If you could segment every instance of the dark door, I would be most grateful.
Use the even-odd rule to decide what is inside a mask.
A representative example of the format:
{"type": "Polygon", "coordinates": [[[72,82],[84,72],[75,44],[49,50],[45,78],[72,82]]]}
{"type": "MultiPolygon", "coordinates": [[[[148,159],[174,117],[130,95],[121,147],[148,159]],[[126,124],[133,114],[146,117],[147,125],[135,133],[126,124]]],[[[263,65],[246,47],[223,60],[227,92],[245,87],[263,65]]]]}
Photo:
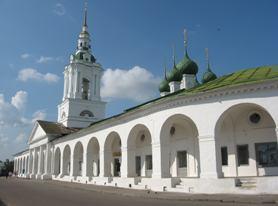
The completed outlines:
{"type": "Polygon", "coordinates": [[[141,174],[141,156],[136,156],[136,172],[137,176],[139,176],[140,178],[141,174]]]}
{"type": "Polygon", "coordinates": [[[119,158],[115,158],[114,161],[114,176],[120,176],[120,168],[121,166],[119,158]]]}

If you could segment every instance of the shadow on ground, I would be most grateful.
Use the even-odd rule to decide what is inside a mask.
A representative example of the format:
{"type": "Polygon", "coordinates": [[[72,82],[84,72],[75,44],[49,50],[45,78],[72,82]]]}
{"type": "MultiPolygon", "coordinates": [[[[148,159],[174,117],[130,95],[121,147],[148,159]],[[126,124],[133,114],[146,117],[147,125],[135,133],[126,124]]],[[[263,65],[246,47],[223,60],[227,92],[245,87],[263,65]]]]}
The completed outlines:
{"type": "Polygon", "coordinates": [[[0,199],[0,206],[7,206],[4,202],[0,199]]]}

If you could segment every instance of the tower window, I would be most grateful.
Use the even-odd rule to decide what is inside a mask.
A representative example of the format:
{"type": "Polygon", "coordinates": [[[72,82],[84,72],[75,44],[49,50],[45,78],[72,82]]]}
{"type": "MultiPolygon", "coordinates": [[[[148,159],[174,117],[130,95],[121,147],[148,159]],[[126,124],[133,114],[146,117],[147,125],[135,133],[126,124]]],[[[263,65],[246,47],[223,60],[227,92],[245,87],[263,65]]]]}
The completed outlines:
{"type": "Polygon", "coordinates": [[[82,46],[82,41],[80,44],[81,48],[82,46]]]}
{"type": "Polygon", "coordinates": [[[84,78],[82,80],[82,99],[88,100],[89,92],[89,83],[90,83],[88,79],[84,78]]]}
{"type": "Polygon", "coordinates": [[[88,110],[85,110],[81,112],[80,115],[80,116],[87,117],[94,117],[93,113],[92,112],[88,110]]]}

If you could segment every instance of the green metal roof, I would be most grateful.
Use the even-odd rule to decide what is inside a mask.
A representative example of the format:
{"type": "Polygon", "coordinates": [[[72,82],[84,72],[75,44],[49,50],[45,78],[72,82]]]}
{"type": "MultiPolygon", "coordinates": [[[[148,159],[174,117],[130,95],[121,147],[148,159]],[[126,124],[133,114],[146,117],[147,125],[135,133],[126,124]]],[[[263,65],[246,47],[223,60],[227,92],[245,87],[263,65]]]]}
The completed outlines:
{"type": "Polygon", "coordinates": [[[85,131],[101,123],[105,122],[109,120],[116,119],[121,116],[128,113],[128,112],[143,108],[148,107],[152,105],[172,98],[184,96],[190,96],[195,94],[202,93],[219,89],[230,88],[236,86],[262,82],[270,80],[277,79],[278,81],[278,65],[271,66],[263,66],[255,68],[248,69],[242,70],[226,75],[225,75],[207,83],[203,84],[187,90],[183,89],[178,91],[174,93],[171,93],[167,95],[144,103],[128,109],[124,110],[124,112],[114,116],[93,123],[88,127],[80,130],[77,133],[85,131]]]}
{"type": "Polygon", "coordinates": [[[141,107],[167,99],[179,96],[188,96],[199,93],[203,93],[209,91],[210,91],[221,88],[229,88],[234,86],[254,83],[258,82],[262,82],[271,79],[278,79],[278,65],[274,65],[272,66],[263,66],[255,68],[248,69],[242,70],[226,75],[225,75],[214,80],[200,85],[190,89],[183,89],[178,91],[174,93],[171,93],[163,97],[158,98],[131,108],[130,108],[124,111],[126,112],[131,111],[141,107]]]}

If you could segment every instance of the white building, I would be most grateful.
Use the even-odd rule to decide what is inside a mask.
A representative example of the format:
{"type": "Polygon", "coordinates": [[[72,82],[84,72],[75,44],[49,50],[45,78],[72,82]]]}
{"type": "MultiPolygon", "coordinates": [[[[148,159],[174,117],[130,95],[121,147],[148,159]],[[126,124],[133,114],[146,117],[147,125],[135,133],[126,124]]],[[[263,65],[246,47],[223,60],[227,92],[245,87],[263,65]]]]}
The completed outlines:
{"type": "Polygon", "coordinates": [[[105,104],[100,97],[100,80],[103,69],[92,54],[85,10],[83,27],[79,36],[77,50],[71,57],[69,65],[65,67],[64,76],[64,93],[62,102],[58,107],[58,122],[37,121],[30,136],[28,150],[16,154],[14,158],[15,164],[14,170],[20,177],[77,182],[81,183],[163,191],[173,191],[203,193],[278,193],[278,154],[277,150],[278,100],[278,66],[266,66],[243,70],[218,78],[211,70],[208,63],[208,71],[204,74],[202,84],[198,83],[196,77],[198,70],[197,64],[189,58],[186,47],[184,59],[178,64],[174,63],[173,70],[165,77],[160,86],[161,97],[129,109],[118,115],[104,119],[105,109],[105,104]]]}

